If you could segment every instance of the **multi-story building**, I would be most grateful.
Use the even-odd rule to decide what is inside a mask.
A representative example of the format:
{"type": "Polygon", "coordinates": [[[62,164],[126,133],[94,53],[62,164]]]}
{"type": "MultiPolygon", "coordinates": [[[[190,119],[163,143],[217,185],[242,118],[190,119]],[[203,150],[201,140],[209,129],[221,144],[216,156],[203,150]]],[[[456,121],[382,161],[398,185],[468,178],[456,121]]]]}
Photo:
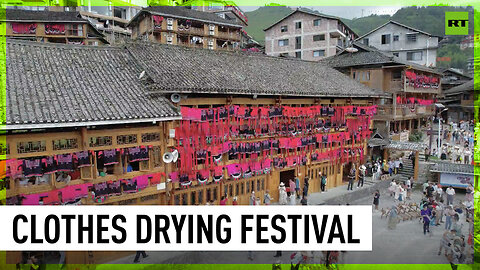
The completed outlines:
{"type": "Polygon", "coordinates": [[[184,7],[157,6],[153,7],[144,8],[130,21],[128,26],[132,28],[132,39],[144,39],[159,43],[201,48],[205,48],[215,50],[238,50],[241,46],[242,37],[241,30],[242,26],[232,21],[221,18],[215,14],[194,10],[184,7]]]}
{"type": "MultiPolygon", "coordinates": [[[[81,17],[88,20],[98,31],[104,35],[107,42],[111,44],[124,42],[131,39],[131,30],[125,26],[130,20],[141,8],[136,6],[115,6],[106,0],[100,0],[95,2],[94,6],[92,2],[85,3],[75,0],[68,0],[57,3],[59,5],[53,5],[41,7],[17,6],[9,6],[8,8],[27,10],[52,11],[59,12],[76,12],[80,13],[81,17]]],[[[118,0],[116,4],[120,3],[118,0]]]]}
{"type": "Polygon", "coordinates": [[[438,71],[442,72],[443,76],[441,81],[442,85],[442,91],[445,91],[456,86],[462,85],[463,84],[471,80],[473,78],[472,77],[458,70],[451,68],[438,68],[438,71]]]}
{"type": "MultiPolygon", "coordinates": [[[[101,205],[158,204],[202,205],[209,201],[218,202],[222,196],[228,196],[228,205],[236,196],[238,204],[248,204],[253,191],[261,199],[267,190],[278,201],[278,185],[299,176],[303,186],[305,177],[309,177],[309,192],[318,192],[320,187],[319,171],[328,177],[327,187],[343,185],[351,166],[362,161],[379,93],[327,66],[311,62],[235,52],[214,51],[152,43],[130,43],[120,47],[79,46],[7,40],[6,49],[6,124],[6,144],[0,148],[7,158],[7,203],[24,205],[73,204],[101,205]],[[172,158],[163,157],[165,153],[171,153],[172,158]]],[[[121,252],[66,252],[66,263],[104,263],[126,254],[121,252]]],[[[46,263],[59,262],[54,252],[30,252],[46,263]]],[[[9,252],[8,261],[15,264],[22,259],[22,252],[9,252]]]]}
{"type": "Polygon", "coordinates": [[[474,48],[474,42],[476,38],[478,40],[480,37],[480,35],[476,34],[478,35],[469,35],[464,38],[460,43],[460,49],[463,50],[467,49],[468,48],[474,48]]]}
{"type": "Polygon", "coordinates": [[[399,134],[404,131],[411,132],[427,124],[429,118],[434,114],[435,110],[434,104],[441,91],[441,84],[442,72],[403,60],[389,53],[380,51],[355,41],[352,45],[358,52],[349,52],[345,51],[334,57],[325,59],[324,62],[371,88],[383,91],[392,97],[380,100],[377,114],[374,118],[374,124],[375,128],[385,127],[391,134],[393,139],[399,139],[399,134]]]}
{"type": "Polygon", "coordinates": [[[436,66],[436,61],[439,37],[403,24],[390,20],[390,21],[374,29],[358,38],[357,40],[368,46],[374,47],[381,51],[389,52],[404,61],[408,61],[425,66],[434,67],[436,66]]]}
{"type": "Polygon", "coordinates": [[[357,36],[347,25],[342,22],[340,18],[326,15],[302,9],[296,9],[286,16],[268,27],[264,29],[265,33],[265,51],[267,55],[276,56],[287,56],[299,58],[305,60],[317,61],[326,57],[333,56],[339,51],[343,49],[351,43],[357,36]]]}
{"type": "Polygon", "coordinates": [[[474,119],[474,81],[473,79],[444,91],[443,92],[443,97],[440,101],[449,109],[443,113],[442,117],[449,122],[457,123],[461,121],[469,121],[474,119]]]}
{"type": "Polygon", "coordinates": [[[30,40],[40,42],[73,44],[92,45],[104,45],[108,43],[104,35],[97,30],[89,21],[81,17],[78,12],[65,12],[43,11],[37,11],[17,9],[6,9],[6,37],[10,38],[30,40]]]}

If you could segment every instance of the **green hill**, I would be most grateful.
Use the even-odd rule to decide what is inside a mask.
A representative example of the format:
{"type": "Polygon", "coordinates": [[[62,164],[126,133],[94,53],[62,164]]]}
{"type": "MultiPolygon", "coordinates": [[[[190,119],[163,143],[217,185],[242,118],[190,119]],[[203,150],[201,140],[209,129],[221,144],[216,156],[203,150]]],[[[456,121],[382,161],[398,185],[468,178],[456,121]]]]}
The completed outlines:
{"type": "Polygon", "coordinates": [[[246,28],[247,33],[253,37],[254,39],[264,45],[264,33],[263,29],[267,27],[276,22],[287,15],[292,12],[292,9],[284,6],[266,6],[250,12],[246,12],[248,19],[248,24],[249,24],[246,28]]]}

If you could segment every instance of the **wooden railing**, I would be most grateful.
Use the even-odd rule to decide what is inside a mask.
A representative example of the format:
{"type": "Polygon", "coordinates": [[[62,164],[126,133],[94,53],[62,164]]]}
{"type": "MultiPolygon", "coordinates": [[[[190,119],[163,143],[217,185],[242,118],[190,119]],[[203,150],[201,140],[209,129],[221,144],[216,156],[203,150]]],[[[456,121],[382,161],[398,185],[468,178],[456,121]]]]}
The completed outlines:
{"type": "Polygon", "coordinates": [[[393,104],[389,104],[385,105],[379,105],[377,109],[377,113],[375,117],[377,119],[389,119],[408,118],[418,116],[426,116],[434,114],[434,106],[432,105],[427,106],[419,105],[415,105],[411,106],[411,105],[398,104],[395,108],[393,104]]]}
{"type": "Polygon", "coordinates": [[[218,38],[230,40],[240,40],[240,34],[237,32],[226,32],[218,31],[217,35],[216,35],[218,38]]]}

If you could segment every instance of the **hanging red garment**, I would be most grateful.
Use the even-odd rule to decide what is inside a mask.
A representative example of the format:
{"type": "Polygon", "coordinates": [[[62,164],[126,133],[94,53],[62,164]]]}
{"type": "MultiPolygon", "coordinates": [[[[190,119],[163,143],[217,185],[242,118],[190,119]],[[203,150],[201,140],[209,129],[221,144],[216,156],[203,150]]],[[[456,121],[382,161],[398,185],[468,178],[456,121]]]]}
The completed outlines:
{"type": "Polygon", "coordinates": [[[11,23],[12,28],[12,32],[15,34],[35,34],[36,32],[37,24],[35,23],[11,23]]]}
{"type": "Polygon", "coordinates": [[[45,24],[45,34],[50,35],[64,35],[65,33],[65,24],[45,24]]]}

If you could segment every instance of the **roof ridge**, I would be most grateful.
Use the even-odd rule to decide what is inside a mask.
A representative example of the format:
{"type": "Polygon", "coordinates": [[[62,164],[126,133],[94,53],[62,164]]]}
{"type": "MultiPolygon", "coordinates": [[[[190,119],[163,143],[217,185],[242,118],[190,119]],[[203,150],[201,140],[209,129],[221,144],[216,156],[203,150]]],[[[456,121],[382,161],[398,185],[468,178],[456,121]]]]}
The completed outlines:
{"type": "Polygon", "coordinates": [[[122,49],[122,46],[116,45],[106,45],[102,46],[88,45],[70,44],[58,43],[40,42],[20,39],[13,38],[10,38],[6,37],[6,43],[15,44],[28,45],[34,47],[53,47],[69,49],[82,49],[97,50],[104,49],[102,50],[111,49],[122,49]]]}

